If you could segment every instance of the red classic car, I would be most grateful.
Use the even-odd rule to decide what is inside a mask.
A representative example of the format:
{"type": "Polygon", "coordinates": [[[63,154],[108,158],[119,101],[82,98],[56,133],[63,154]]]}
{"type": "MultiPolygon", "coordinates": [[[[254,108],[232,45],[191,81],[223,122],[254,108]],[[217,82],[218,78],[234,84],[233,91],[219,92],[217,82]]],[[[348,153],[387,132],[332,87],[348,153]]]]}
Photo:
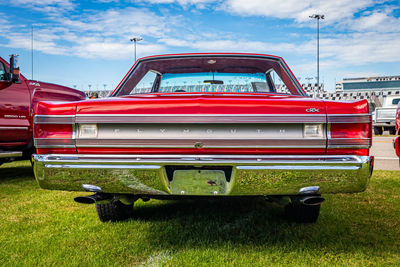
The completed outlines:
{"type": "Polygon", "coordinates": [[[373,169],[373,157],[369,155],[372,131],[371,118],[367,101],[337,102],[312,99],[304,91],[282,58],[270,55],[254,54],[213,53],[209,54],[182,54],[153,56],[139,59],[108,98],[70,103],[40,102],[35,117],[35,144],[38,152],[34,157],[34,169],[37,181],[44,189],[87,191],[95,194],[74,199],[81,203],[95,203],[100,221],[116,221],[133,217],[133,203],[138,199],[156,199],[215,198],[222,200],[227,196],[236,197],[265,197],[271,200],[286,201],[285,211],[289,218],[297,222],[315,222],[319,216],[320,206],[324,200],[320,194],[337,193],[353,193],[365,190],[373,169]]]}

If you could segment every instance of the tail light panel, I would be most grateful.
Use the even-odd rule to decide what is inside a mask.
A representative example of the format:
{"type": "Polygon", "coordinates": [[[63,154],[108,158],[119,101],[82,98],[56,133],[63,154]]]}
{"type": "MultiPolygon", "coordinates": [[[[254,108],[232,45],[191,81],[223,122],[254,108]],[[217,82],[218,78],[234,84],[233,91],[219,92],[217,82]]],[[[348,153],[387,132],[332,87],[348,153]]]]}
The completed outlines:
{"type": "Polygon", "coordinates": [[[328,125],[327,134],[328,138],[327,143],[327,154],[334,154],[343,153],[347,154],[368,155],[369,153],[369,149],[372,144],[372,130],[371,123],[332,123],[328,125]]]}
{"type": "Polygon", "coordinates": [[[61,103],[39,102],[34,120],[34,143],[38,154],[50,153],[57,154],[76,154],[75,133],[76,132],[75,125],[75,117],[76,103],[61,103]]]}
{"type": "Polygon", "coordinates": [[[41,124],[35,123],[34,139],[35,145],[38,154],[42,154],[43,150],[41,149],[46,149],[46,153],[61,153],[65,154],[72,153],[76,153],[75,138],[75,128],[73,124],[41,124]]]}

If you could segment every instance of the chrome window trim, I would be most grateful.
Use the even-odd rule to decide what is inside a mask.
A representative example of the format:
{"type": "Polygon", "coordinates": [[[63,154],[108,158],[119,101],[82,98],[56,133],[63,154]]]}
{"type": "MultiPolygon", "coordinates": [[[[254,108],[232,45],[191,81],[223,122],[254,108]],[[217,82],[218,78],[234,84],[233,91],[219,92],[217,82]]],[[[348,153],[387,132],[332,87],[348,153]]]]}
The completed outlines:
{"type": "Polygon", "coordinates": [[[132,76],[140,64],[140,63],[148,61],[163,59],[177,58],[194,57],[213,57],[217,58],[219,57],[242,58],[259,58],[273,60],[278,62],[278,63],[283,69],[291,80],[292,83],[296,89],[299,94],[297,95],[302,96],[309,97],[285,62],[281,57],[269,55],[251,54],[232,54],[228,53],[224,54],[220,53],[217,54],[211,53],[207,54],[185,54],[169,55],[153,56],[145,58],[141,58],[135,63],[124,77],[122,81],[118,84],[116,89],[110,95],[110,97],[118,97],[118,94],[123,87],[124,87],[126,83],[132,76]]]}

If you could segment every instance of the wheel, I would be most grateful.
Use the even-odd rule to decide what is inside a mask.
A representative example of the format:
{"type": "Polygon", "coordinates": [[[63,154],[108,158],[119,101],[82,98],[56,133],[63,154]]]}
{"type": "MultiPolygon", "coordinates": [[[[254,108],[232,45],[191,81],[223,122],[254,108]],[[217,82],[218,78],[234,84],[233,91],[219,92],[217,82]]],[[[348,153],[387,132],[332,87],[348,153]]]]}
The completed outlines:
{"type": "Polygon", "coordinates": [[[100,221],[105,222],[111,221],[114,222],[125,220],[126,220],[133,217],[133,205],[126,205],[122,203],[119,201],[115,201],[113,202],[102,204],[95,204],[97,213],[100,220],[100,221]]]}
{"type": "Polygon", "coordinates": [[[396,130],[393,126],[392,128],[389,128],[389,134],[392,135],[396,135],[396,130]]]}
{"type": "Polygon", "coordinates": [[[320,208],[321,204],[315,205],[305,205],[297,202],[293,202],[288,204],[285,206],[285,214],[287,218],[291,221],[293,221],[299,223],[315,223],[317,220],[320,212],[320,208]]]}
{"type": "Polygon", "coordinates": [[[382,127],[374,127],[374,134],[377,135],[382,135],[383,131],[382,127]]]}

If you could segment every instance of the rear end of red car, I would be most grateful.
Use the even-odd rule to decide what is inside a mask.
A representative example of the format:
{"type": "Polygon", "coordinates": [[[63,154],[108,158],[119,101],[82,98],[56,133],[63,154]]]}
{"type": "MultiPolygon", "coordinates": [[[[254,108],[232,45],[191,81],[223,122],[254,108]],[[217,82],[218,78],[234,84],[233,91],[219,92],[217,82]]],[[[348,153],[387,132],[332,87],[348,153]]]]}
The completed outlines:
{"type": "Polygon", "coordinates": [[[286,199],[290,202],[286,207],[287,212],[299,222],[316,222],[323,199],[320,194],[333,193],[355,193],[365,190],[373,169],[373,157],[369,155],[372,138],[371,117],[367,101],[337,102],[318,100],[307,97],[281,58],[263,55],[200,55],[166,56],[161,59],[144,59],[126,76],[113,97],[72,103],[40,102],[35,117],[35,145],[38,153],[34,156],[36,178],[42,188],[60,190],[91,191],[94,195],[75,199],[82,203],[95,203],[100,219],[104,221],[129,217],[132,209],[125,209],[139,198],[146,199],[152,198],[165,199],[245,197],[266,197],[270,199],[286,199]],[[153,71],[154,82],[151,92],[132,95],[131,91],[146,74],[153,71]],[[276,72],[288,87],[289,93],[278,93],[271,75],[272,70],[276,72]],[[185,82],[179,86],[167,86],[175,80],[185,82]],[[193,82],[189,87],[186,81],[193,82]],[[219,75],[219,81],[213,75],[219,75]]]}
{"type": "Polygon", "coordinates": [[[151,97],[118,99],[118,101],[102,100],[60,104],[43,102],[39,104],[35,118],[35,145],[37,149],[35,168],[36,178],[42,188],[62,190],[93,191],[108,194],[129,195],[137,197],[167,198],[173,196],[290,196],[302,194],[313,195],[328,193],[355,193],[365,189],[373,168],[373,157],[368,155],[371,144],[371,120],[367,101],[340,103],[294,97],[290,98],[284,97],[195,96],[151,97]]]}

